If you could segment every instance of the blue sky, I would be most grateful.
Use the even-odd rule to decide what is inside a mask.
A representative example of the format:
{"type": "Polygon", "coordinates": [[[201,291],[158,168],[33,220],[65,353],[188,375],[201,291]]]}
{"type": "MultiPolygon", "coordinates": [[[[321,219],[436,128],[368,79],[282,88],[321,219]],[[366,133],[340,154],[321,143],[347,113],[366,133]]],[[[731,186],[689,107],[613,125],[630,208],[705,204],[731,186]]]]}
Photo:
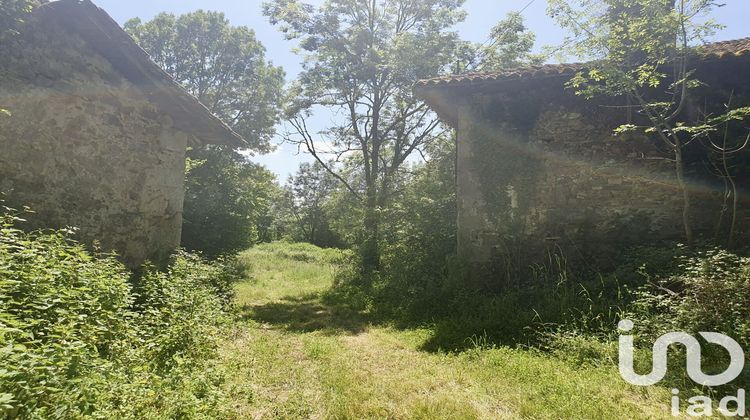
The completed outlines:
{"type": "MultiPolygon", "coordinates": [[[[275,64],[283,67],[287,74],[287,80],[291,80],[300,70],[299,57],[290,52],[294,44],[284,40],[274,27],[268,23],[262,14],[261,0],[93,0],[96,4],[104,9],[121,25],[128,19],[136,16],[146,20],[163,11],[179,14],[199,9],[223,11],[233,24],[248,26],[255,30],[257,37],[267,49],[267,58],[275,64]]],[[[468,14],[466,21],[456,27],[464,39],[481,43],[486,40],[490,28],[510,11],[519,10],[528,4],[530,0],[467,0],[464,7],[468,14]]],[[[750,29],[747,22],[750,17],[750,0],[725,0],[726,5],[718,9],[714,16],[717,21],[727,27],[716,35],[716,40],[750,37],[750,29]]],[[[558,45],[565,35],[545,13],[547,0],[535,0],[524,12],[528,27],[537,35],[537,48],[546,45],[558,45]]],[[[279,176],[279,180],[283,182],[289,174],[295,171],[300,162],[310,159],[306,156],[297,154],[296,148],[285,144],[269,155],[253,157],[254,161],[264,164],[279,176]]],[[[320,4],[323,0],[307,0],[308,3],[320,4]]],[[[326,116],[317,116],[323,121],[326,116]]]]}

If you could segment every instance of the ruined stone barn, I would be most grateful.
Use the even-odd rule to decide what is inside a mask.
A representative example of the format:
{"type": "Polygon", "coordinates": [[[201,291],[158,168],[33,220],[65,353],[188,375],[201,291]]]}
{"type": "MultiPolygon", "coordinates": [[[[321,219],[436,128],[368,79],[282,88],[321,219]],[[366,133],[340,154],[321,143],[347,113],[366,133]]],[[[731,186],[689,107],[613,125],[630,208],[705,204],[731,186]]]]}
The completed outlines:
{"type": "MultiPolygon", "coordinates": [[[[466,74],[420,81],[415,90],[441,118],[457,130],[458,252],[466,260],[480,265],[495,261],[505,273],[518,269],[526,261],[538,261],[548,256],[550,249],[562,250],[566,258],[583,257],[588,261],[614,258],[626,245],[661,240],[682,240],[683,236],[681,191],[676,181],[675,169],[663,144],[654,137],[635,134],[616,136],[612,130],[624,123],[649,124],[628,107],[625,98],[597,98],[587,101],[565,85],[586,64],[561,64],[537,66],[487,74],[466,74]]],[[[705,112],[721,111],[731,96],[734,106],[750,105],[750,38],[705,45],[699,49],[693,62],[697,69],[697,78],[706,84],[693,92],[685,112],[690,118],[705,112]]],[[[696,140],[686,151],[690,188],[693,199],[693,224],[699,235],[708,238],[727,229],[727,217],[722,215],[724,191],[723,181],[712,174],[705,148],[696,140]]],[[[746,237],[750,226],[746,202],[741,208],[737,227],[746,237]]],[[[747,171],[739,171],[736,182],[744,190],[750,183],[747,171]]]]}
{"type": "Polygon", "coordinates": [[[241,147],[246,143],[156,65],[106,13],[87,0],[60,0],[37,7],[19,34],[0,47],[0,107],[11,111],[10,117],[0,115],[0,189],[8,206],[28,206],[36,213],[28,216],[32,227],[76,227],[81,240],[89,244],[98,241],[103,249],[117,251],[128,265],[136,266],[148,259],[161,261],[180,244],[182,218],[186,148],[191,145],[220,144],[241,147]]]}

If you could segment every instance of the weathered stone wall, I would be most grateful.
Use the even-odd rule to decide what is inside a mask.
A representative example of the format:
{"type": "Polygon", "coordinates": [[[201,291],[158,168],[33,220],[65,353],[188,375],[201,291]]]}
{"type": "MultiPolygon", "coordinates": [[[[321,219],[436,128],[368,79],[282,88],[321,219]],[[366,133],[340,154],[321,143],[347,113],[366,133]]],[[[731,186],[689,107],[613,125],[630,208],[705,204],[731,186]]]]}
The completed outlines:
{"type": "MultiPolygon", "coordinates": [[[[623,248],[633,244],[663,240],[681,240],[683,236],[681,191],[678,187],[673,164],[657,139],[641,135],[613,136],[613,129],[629,120],[626,109],[585,101],[564,90],[558,80],[557,84],[543,82],[514,91],[506,86],[501,93],[476,93],[459,103],[458,132],[458,244],[460,256],[472,263],[490,263],[501,277],[513,278],[522,276],[529,263],[548,261],[550,252],[561,253],[568,259],[579,258],[598,267],[614,261],[623,248]]],[[[722,190],[715,185],[719,180],[701,176],[700,162],[690,169],[694,226],[699,234],[709,235],[714,231],[721,203],[722,190]]],[[[747,231],[749,214],[745,211],[741,228],[747,231]]]]}
{"type": "Polygon", "coordinates": [[[90,244],[98,242],[104,250],[116,250],[130,266],[140,265],[146,259],[161,261],[180,243],[185,153],[188,136],[172,128],[171,120],[152,106],[137,88],[116,73],[109,63],[91,50],[84,41],[59,28],[48,27],[43,31],[26,31],[11,44],[3,46],[0,54],[0,108],[7,108],[13,115],[9,117],[0,116],[0,190],[10,206],[28,205],[36,213],[29,218],[31,227],[76,227],[81,240],[90,244]]]}

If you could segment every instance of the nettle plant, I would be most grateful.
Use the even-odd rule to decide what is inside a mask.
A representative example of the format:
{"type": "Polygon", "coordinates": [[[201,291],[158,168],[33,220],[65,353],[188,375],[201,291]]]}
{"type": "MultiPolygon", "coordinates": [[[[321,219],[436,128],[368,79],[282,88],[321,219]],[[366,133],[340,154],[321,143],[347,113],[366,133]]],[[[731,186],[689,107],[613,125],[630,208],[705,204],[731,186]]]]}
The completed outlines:
{"type": "MultiPolygon", "coordinates": [[[[696,103],[697,90],[705,85],[696,76],[696,64],[700,51],[699,46],[721,26],[710,19],[711,12],[722,5],[710,0],[549,0],[548,14],[570,33],[565,45],[572,55],[589,61],[585,70],[580,71],[567,83],[577,94],[590,99],[601,95],[627,98],[626,107],[643,117],[644,124],[624,124],[615,129],[618,134],[639,131],[654,135],[662,144],[673,162],[678,185],[683,198],[683,224],[686,241],[692,246],[694,237],[691,221],[691,199],[685,172],[685,148],[693,142],[705,143],[711,152],[718,155],[718,172],[723,179],[732,178],[732,172],[726,162],[729,156],[744,150],[750,136],[738,135],[733,138],[728,137],[730,124],[750,118],[750,107],[732,107],[731,93],[727,98],[726,107],[720,112],[685,112],[696,103]]],[[[731,193],[736,201],[737,191],[730,182],[731,193]]],[[[730,244],[734,233],[733,224],[728,237],[730,244]]]]}
{"type": "Polygon", "coordinates": [[[131,274],[114,255],[95,252],[72,240],[68,230],[22,231],[23,214],[0,205],[0,418],[151,418],[155,416],[169,418],[220,417],[222,395],[217,391],[223,375],[212,366],[220,339],[225,333],[228,307],[237,273],[231,260],[207,261],[195,255],[180,253],[174,257],[167,272],[145,267],[135,285],[131,284],[131,274]]]}

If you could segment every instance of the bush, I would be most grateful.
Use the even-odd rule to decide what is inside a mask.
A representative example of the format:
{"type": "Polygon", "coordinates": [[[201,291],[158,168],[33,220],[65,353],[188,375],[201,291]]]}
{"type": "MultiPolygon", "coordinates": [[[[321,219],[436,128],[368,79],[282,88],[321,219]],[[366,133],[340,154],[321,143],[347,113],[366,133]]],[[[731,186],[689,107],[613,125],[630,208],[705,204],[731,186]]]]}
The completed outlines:
{"type": "MultiPolygon", "coordinates": [[[[670,332],[684,331],[695,336],[701,331],[716,331],[732,337],[744,348],[750,347],[750,258],[724,250],[703,245],[695,252],[679,244],[657,247],[642,247],[629,251],[622,263],[609,277],[623,278],[625,284],[636,288],[630,293],[626,293],[619,301],[620,309],[606,317],[600,310],[588,312],[587,317],[597,313],[608,321],[598,326],[587,325],[575,317],[543,333],[542,347],[560,357],[580,364],[589,363],[616,366],[617,354],[617,337],[616,322],[623,318],[633,319],[636,326],[636,368],[647,372],[651,366],[651,346],[660,335],[670,332]]],[[[670,355],[668,374],[665,380],[665,385],[682,389],[695,386],[685,373],[685,353],[682,348],[670,355]]],[[[708,372],[717,373],[727,368],[728,354],[719,347],[705,345],[703,349],[702,367],[708,372]]],[[[726,385],[729,389],[750,384],[750,372],[746,372],[733,384],[726,385]]]]}
{"type": "Polygon", "coordinates": [[[80,391],[76,385],[85,376],[104,367],[108,359],[116,352],[120,342],[127,337],[129,324],[134,314],[129,311],[132,300],[127,271],[112,256],[92,257],[82,247],[67,240],[63,232],[28,235],[14,228],[14,218],[3,214],[0,235],[0,364],[0,398],[7,413],[13,416],[34,412],[41,415],[61,415],[78,409],[74,405],[80,391]],[[58,394],[66,393],[66,398],[60,400],[58,394]],[[73,405],[63,407],[62,400],[73,405]]]}
{"type": "Polygon", "coordinates": [[[193,415],[216,416],[220,414],[220,396],[215,391],[222,375],[210,365],[222,330],[233,277],[232,265],[225,262],[212,264],[187,254],[178,254],[167,273],[147,269],[136,287],[131,286],[129,272],[111,255],[94,255],[69,239],[64,231],[24,233],[14,227],[19,218],[4,213],[0,218],[0,407],[0,416],[11,418],[65,418],[81,416],[127,418],[169,418],[193,415]]]}
{"type": "Polygon", "coordinates": [[[157,372],[168,372],[179,365],[209,359],[215,351],[216,339],[219,334],[218,326],[227,321],[223,306],[231,300],[232,277],[220,265],[208,265],[197,256],[181,253],[176,258],[167,272],[160,272],[152,269],[147,271],[141,278],[136,291],[138,298],[135,307],[139,314],[136,323],[139,339],[144,350],[141,356],[150,363],[157,372]]]}
{"type": "Polygon", "coordinates": [[[188,168],[185,181],[185,193],[182,241],[182,246],[188,250],[201,252],[210,257],[228,254],[245,249],[258,242],[270,240],[272,216],[271,209],[271,200],[277,189],[274,175],[264,167],[253,163],[236,151],[225,147],[209,147],[188,150],[188,168]]]}
{"type": "Polygon", "coordinates": [[[647,284],[639,290],[636,300],[630,310],[630,315],[636,322],[642,332],[654,337],[670,331],[685,331],[691,333],[702,331],[716,331],[731,336],[745,348],[750,348],[750,258],[717,248],[697,252],[697,254],[681,257],[676,271],[668,275],[654,276],[646,272],[647,284]]]}

